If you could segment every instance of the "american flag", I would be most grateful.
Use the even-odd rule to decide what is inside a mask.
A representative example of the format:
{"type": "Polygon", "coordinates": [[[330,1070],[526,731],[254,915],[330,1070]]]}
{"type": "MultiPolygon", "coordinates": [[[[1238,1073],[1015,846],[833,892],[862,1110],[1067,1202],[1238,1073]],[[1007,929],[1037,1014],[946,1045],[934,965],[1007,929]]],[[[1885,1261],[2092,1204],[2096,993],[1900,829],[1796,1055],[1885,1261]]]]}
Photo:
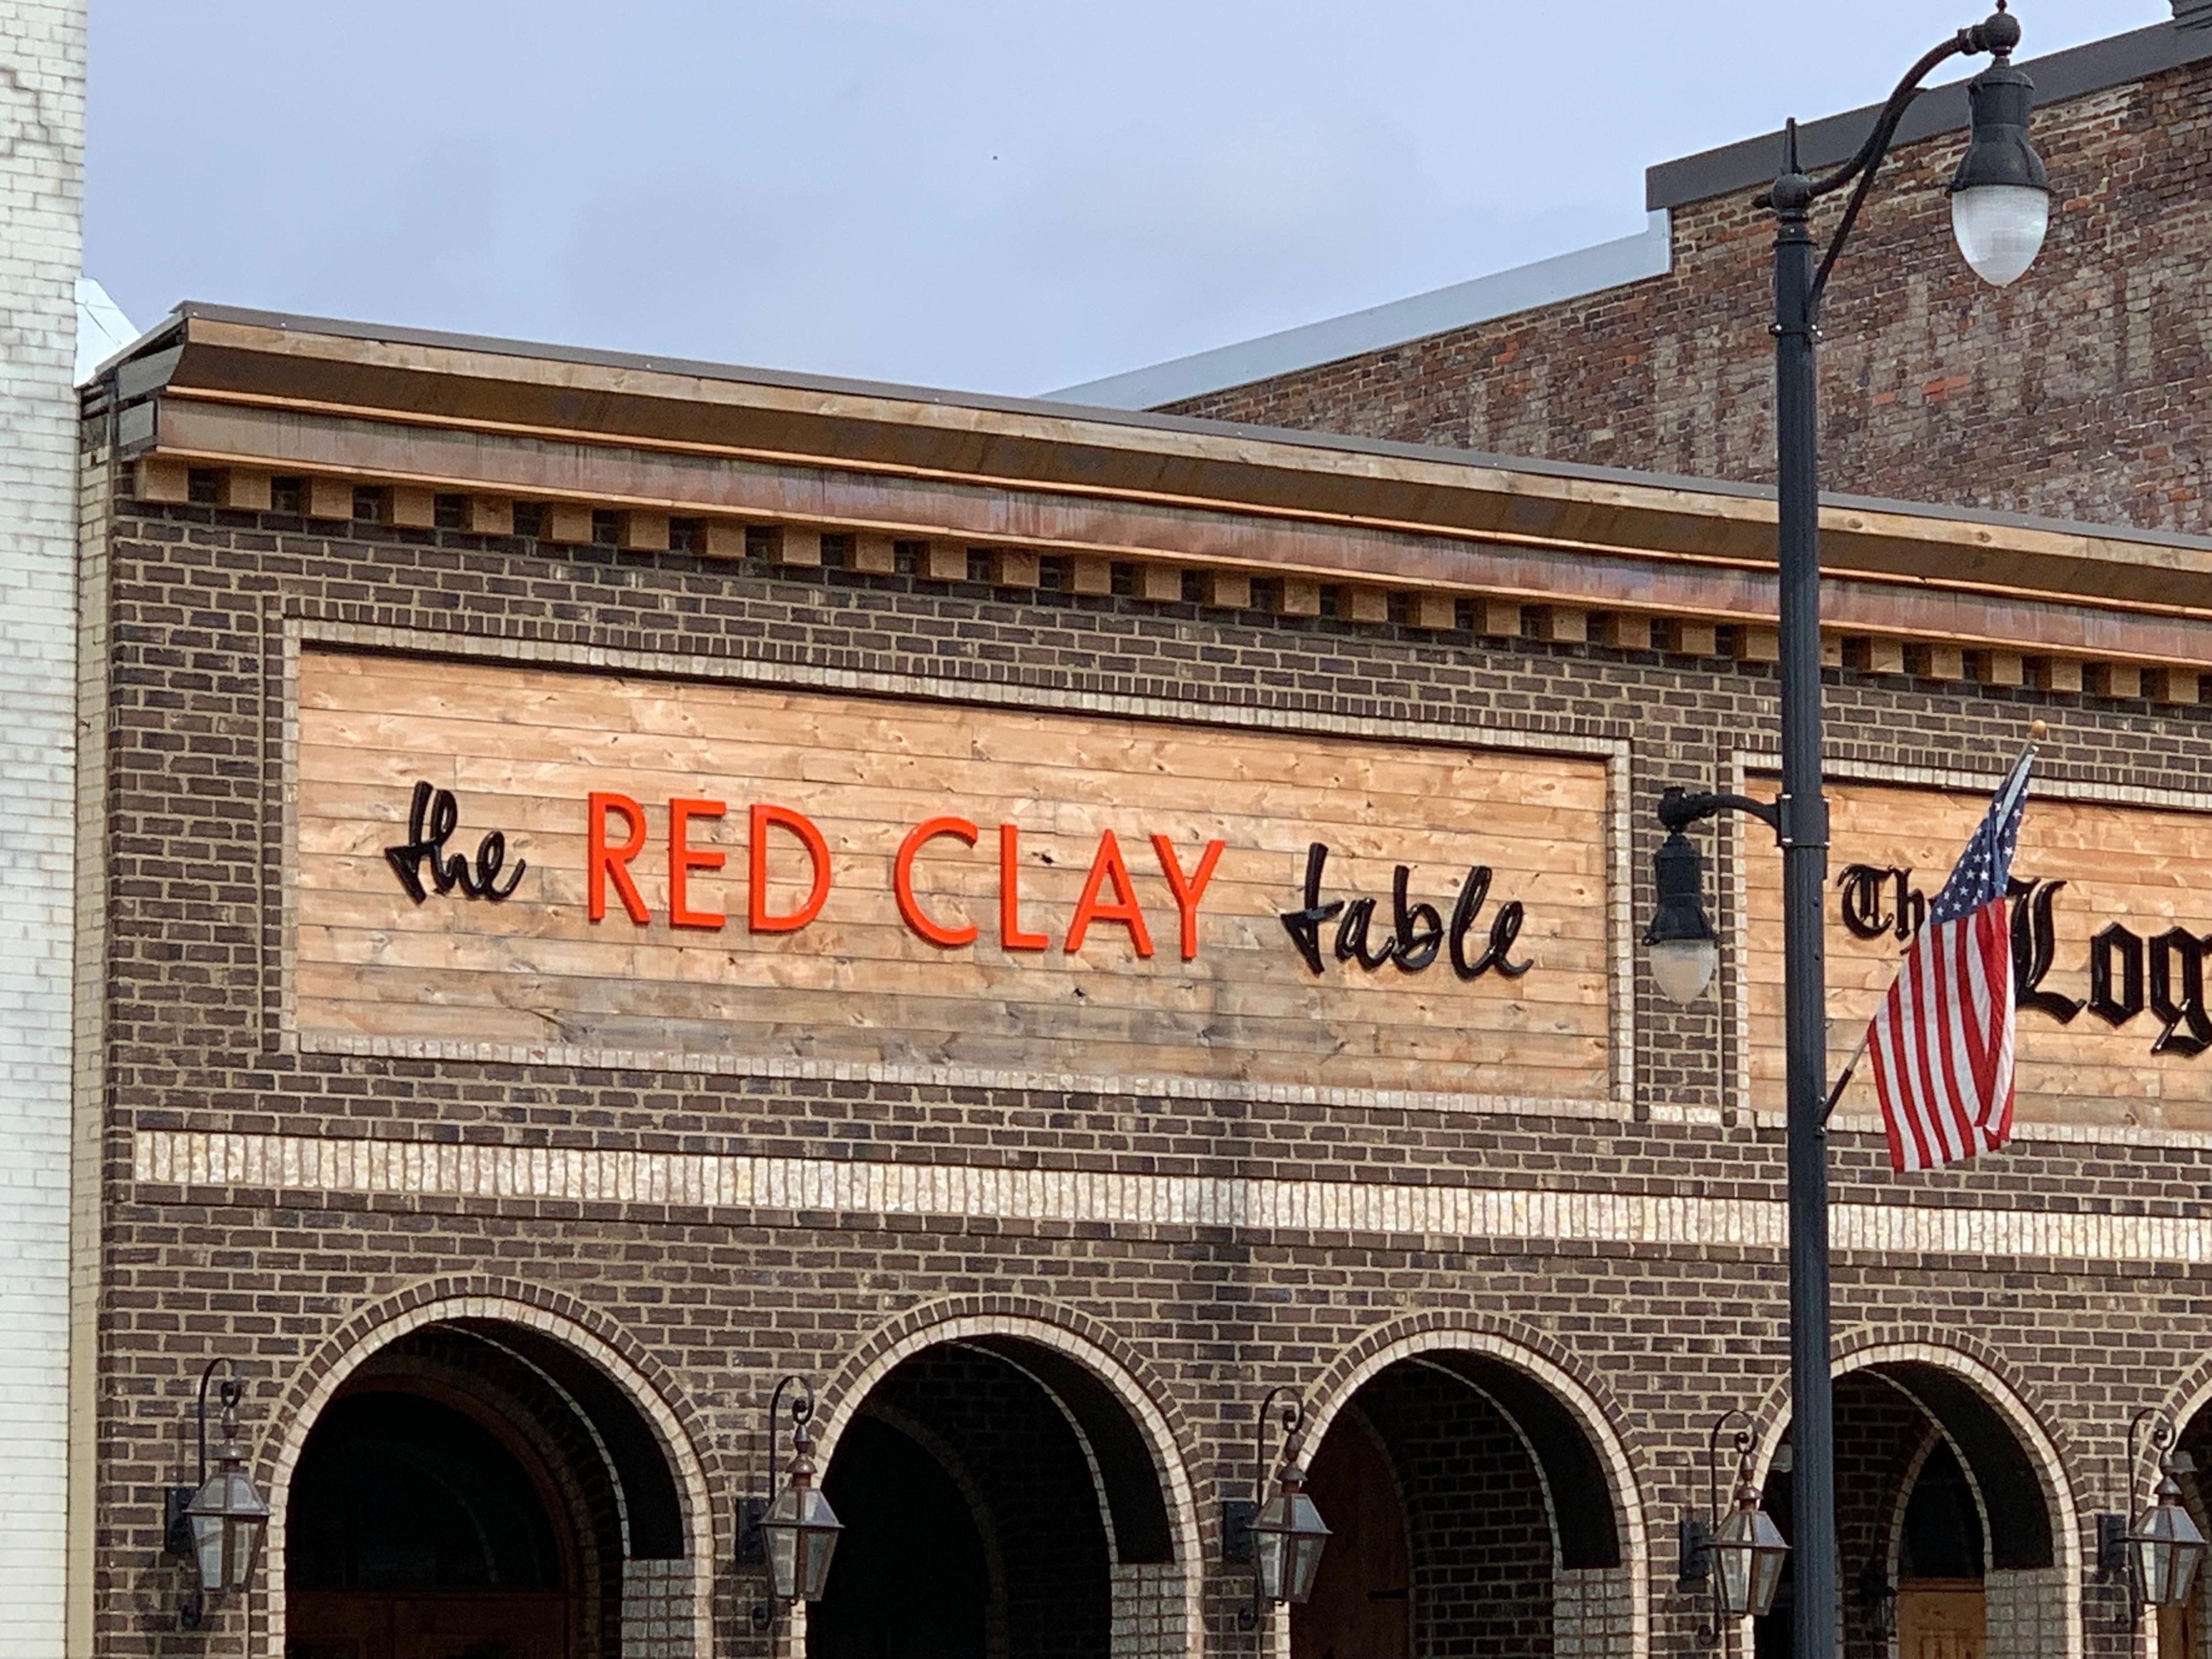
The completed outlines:
{"type": "Polygon", "coordinates": [[[2033,754],[2031,748],[2008,776],[1926,916],[1869,1030],[1868,1044],[1894,1171],[1923,1170],[2000,1147],[2011,1133],[2014,1098],[2014,1001],[2007,892],[2033,754]]]}

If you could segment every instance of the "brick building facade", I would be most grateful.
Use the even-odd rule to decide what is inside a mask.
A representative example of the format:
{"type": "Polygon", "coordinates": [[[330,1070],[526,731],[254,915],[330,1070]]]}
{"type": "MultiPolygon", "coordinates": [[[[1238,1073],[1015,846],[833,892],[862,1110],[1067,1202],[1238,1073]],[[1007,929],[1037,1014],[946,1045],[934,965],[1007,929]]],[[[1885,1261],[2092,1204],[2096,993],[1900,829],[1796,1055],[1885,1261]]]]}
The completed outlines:
{"type": "MultiPolygon", "coordinates": [[[[1956,256],[1943,192],[1964,147],[1965,99],[1954,86],[1917,103],[1831,289],[1822,319],[1823,482],[1835,491],[2203,534],[2212,530],[2206,499],[2207,253],[2212,244],[2212,15],[2185,4],[2185,18],[2021,64],[2039,86],[2034,141],[2048,164],[2054,193],[2051,235],[2035,267],[2003,291],[1984,287],[1956,256]]],[[[1751,205],[1778,167],[1779,134],[1650,168],[1646,180],[1655,234],[1493,280],[1070,391],[1082,401],[1134,400],[1194,416],[1753,482],[1771,477],[1771,217],[1751,205]],[[1443,326],[1454,307],[1476,320],[1443,326]],[[1525,289],[1567,293],[1535,304],[1525,289]]],[[[1848,156],[1873,124],[1869,108],[1805,127],[1808,167],[1848,156]]],[[[1815,214],[1816,234],[1832,226],[1840,197],[1815,214]]]]}
{"type": "MultiPolygon", "coordinates": [[[[1664,784],[1758,785],[1772,764],[1771,506],[1753,489],[187,307],[86,392],[83,472],[81,1092],[99,1146],[93,1571],[78,1583],[94,1653],[128,1659],[226,1650],[297,1659],[683,1659],[710,1654],[1474,1653],[1632,1656],[1699,1650],[1709,1605],[1675,1583],[1677,1522],[1707,1506],[1709,1428],[1741,1408],[1765,1471],[1787,1440],[1781,1133],[1772,1092],[1771,853],[1720,836],[1710,901],[1729,940],[1718,996],[1680,1010],[1656,1000],[1635,946],[1664,784]],[[179,1632],[189,1568],[164,1548],[163,1490],[190,1479],[193,1390],[211,1361],[236,1364],[251,1469],[274,1511],[255,1581],[179,1632]],[[1224,1503],[1250,1495],[1261,1395],[1295,1389],[1334,1537],[1313,1604],[1243,1630],[1250,1569],[1224,1559],[1224,1503]],[[825,1489],[848,1523],[825,1601],[774,1608],[737,1520],[768,1483],[763,1412],[785,1375],[811,1386],[825,1489]],[[1328,914],[1304,963],[1293,927],[1314,841],[1328,914]]],[[[1878,1615],[1967,1606],[1990,1654],[2132,1655],[2146,1627],[2095,1565],[2095,1516],[2142,1501],[2122,1440],[2142,1407],[2212,1439],[2212,1091],[2197,1051],[2212,769],[2195,700],[2212,632],[2172,591],[2212,568],[2205,542],[1863,502],[1830,509],[1838,853],[1907,886],[1942,866],[2034,717],[2051,726],[2021,874],[2064,883],[2039,995],[2081,998],[2093,948],[2124,969],[2087,1012],[2023,1012],[2021,1132],[2006,1153],[1939,1176],[1895,1179],[1863,1098],[1847,1099],[1833,1140],[1843,1577],[1853,1655],[1888,1652],[1878,1615]]],[[[1839,1045],[1890,947],[1836,933],[1839,1045]]]]}

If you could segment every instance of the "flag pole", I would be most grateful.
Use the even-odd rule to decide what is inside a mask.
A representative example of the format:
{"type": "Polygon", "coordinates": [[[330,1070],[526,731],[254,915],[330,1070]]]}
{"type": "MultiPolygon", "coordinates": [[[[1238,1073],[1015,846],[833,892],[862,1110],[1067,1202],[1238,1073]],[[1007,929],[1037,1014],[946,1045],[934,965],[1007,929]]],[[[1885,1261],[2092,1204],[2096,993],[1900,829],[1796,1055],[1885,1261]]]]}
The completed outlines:
{"type": "MultiPolygon", "coordinates": [[[[1870,1022],[1854,1051],[1828,1093],[1821,1117],[1822,1127],[1826,1126],[1867,1050],[1872,1032],[1870,1022]]],[[[2039,744],[2047,734],[2047,724],[2038,718],[2031,722],[2029,739],[2007,776],[2039,752],[2039,744]]]]}

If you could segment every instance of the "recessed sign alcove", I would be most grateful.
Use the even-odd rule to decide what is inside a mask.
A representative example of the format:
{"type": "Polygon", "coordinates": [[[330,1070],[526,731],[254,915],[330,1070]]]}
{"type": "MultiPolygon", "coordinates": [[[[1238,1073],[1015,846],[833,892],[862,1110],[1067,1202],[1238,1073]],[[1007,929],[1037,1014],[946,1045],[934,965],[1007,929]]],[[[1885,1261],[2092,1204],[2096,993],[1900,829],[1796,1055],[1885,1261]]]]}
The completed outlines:
{"type": "Polygon", "coordinates": [[[1607,890],[1612,806],[1604,759],[508,665],[307,650],[300,660],[292,1000],[296,1032],[310,1047],[476,1049],[501,1057],[732,1070],[749,1063],[945,1066],[1034,1074],[1607,1101],[1613,1097],[1607,890]]]}

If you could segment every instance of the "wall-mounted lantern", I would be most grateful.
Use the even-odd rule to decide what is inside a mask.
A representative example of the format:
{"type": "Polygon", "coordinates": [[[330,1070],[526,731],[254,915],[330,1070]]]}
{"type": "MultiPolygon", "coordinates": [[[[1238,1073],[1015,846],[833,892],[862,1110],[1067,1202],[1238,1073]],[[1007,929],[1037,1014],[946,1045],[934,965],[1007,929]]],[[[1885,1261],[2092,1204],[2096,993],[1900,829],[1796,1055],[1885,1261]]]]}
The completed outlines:
{"type": "Polygon", "coordinates": [[[1711,1517],[1684,1516],[1680,1527],[1677,1588],[1711,1584],[1715,1622],[1704,1636],[1712,1641],[1729,1620],[1767,1614],[1773,1604],[1790,1547],[1759,1504],[1760,1494],[1753,1479],[1748,1415],[1735,1409],[1717,1418],[1709,1436],[1708,1450],[1711,1517]],[[1723,1515],[1719,1499],[1720,1435],[1731,1420],[1741,1418],[1747,1426],[1734,1436],[1737,1468],[1732,1508],[1723,1515]]]}
{"type": "Polygon", "coordinates": [[[1856,1589],[1856,1597],[1867,1634],[1874,1638],[1879,1646],[1894,1633],[1898,1590],[1881,1560],[1870,1558],[1859,1575],[1856,1589]]]}
{"type": "Polygon", "coordinates": [[[778,1382],[769,1408],[767,1431],[768,1496],[745,1499],[739,1517],[739,1562],[767,1565],[773,1601],[754,1604],[751,1620],[757,1630],[768,1628],[778,1606],[821,1600],[842,1526],[825,1495],[816,1485],[809,1425],[816,1406],[811,1390],[797,1376],[787,1376],[778,1382]],[[775,1460],[779,1425],[787,1389],[793,1391],[790,1405],[792,1456],[780,1488],[776,1483],[775,1460]]]}
{"type": "MultiPolygon", "coordinates": [[[[2125,1515],[2105,1514],[2098,1516],[2100,1577],[2124,1577],[2130,1590],[2131,1621],[2144,1605],[2163,1607],[2185,1604],[2206,1553],[2207,1540],[2184,1505],[2177,1475],[2194,1469],[2188,1454],[2175,1449],[2176,1432],[2169,1421],[2159,1417],[2148,1434],[2148,1446],[2159,1454],[2159,1469],[2150,1506],[2138,1513],[2130,1527],[2125,1515]]],[[[2130,1496],[2139,1451],[2138,1440],[2143,1424],[2159,1414],[2147,1407],[2130,1420],[2127,1436],[2127,1463],[2130,1496]]]]}
{"type": "Polygon", "coordinates": [[[244,1390],[232,1360],[219,1357],[204,1369],[197,1391],[198,1480],[195,1486],[172,1486],[165,1496],[165,1547],[172,1554],[191,1557],[195,1565],[198,1584],[184,1600],[178,1616],[180,1629],[198,1629],[204,1621],[209,1597],[241,1591],[247,1586],[266,1528],[270,1511],[245,1469],[246,1459],[240,1443],[236,1407],[244,1390]],[[227,1371],[220,1388],[222,1415],[211,1474],[207,1432],[208,1391],[218,1367],[227,1371]]]}
{"type": "Polygon", "coordinates": [[[1233,1501],[1224,1505],[1224,1557],[1230,1561],[1250,1561],[1255,1569],[1253,1600],[1237,1613],[1238,1629],[1255,1629],[1269,1604],[1303,1604],[1310,1598],[1329,1530],[1304,1488],[1306,1473],[1300,1462],[1304,1405],[1290,1389],[1278,1387],[1265,1397],[1256,1417],[1255,1498],[1248,1503],[1233,1501]],[[1279,1424],[1282,1437],[1274,1492],[1268,1491],[1266,1439],[1271,1418],[1279,1424]]]}

